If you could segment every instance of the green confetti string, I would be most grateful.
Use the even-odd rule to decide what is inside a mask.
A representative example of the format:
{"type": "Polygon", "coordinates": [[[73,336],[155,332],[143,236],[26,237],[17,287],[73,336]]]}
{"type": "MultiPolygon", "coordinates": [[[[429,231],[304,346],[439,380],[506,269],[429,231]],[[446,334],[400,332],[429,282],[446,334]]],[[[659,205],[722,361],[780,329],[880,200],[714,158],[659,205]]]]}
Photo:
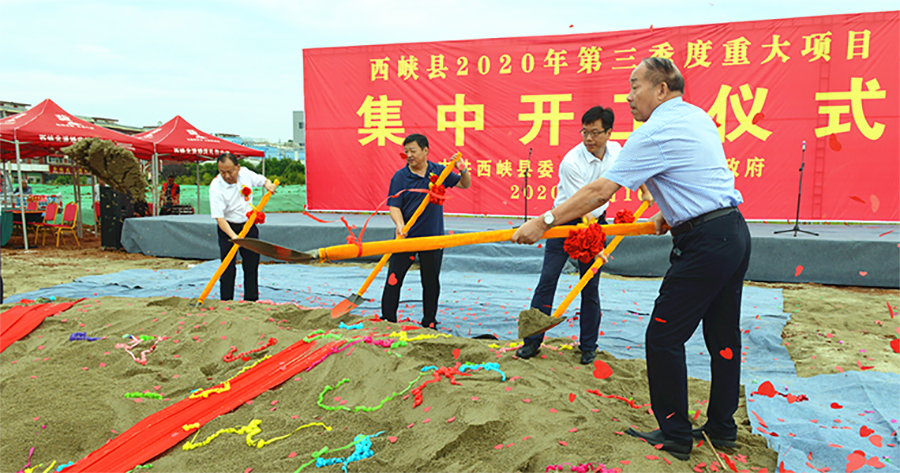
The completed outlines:
{"type": "Polygon", "coordinates": [[[322,338],[332,338],[338,340],[342,339],[341,335],[335,334],[326,333],[324,329],[320,329],[312,332],[303,339],[304,342],[308,343],[317,339],[322,338]]]}
{"type": "Polygon", "coordinates": [[[329,391],[336,390],[343,384],[351,380],[347,378],[342,379],[338,384],[333,387],[329,385],[326,385],[318,398],[317,405],[322,408],[329,411],[344,410],[355,412],[365,411],[366,412],[371,412],[381,408],[389,401],[407,392],[420,380],[424,373],[420,373],[418,377],[409,383],[407,387],[400,392],[394,392],[381,401],[379,405],[370,407],[364,406],[355,406],[352,409],[346,406],[326,406],[323,401],[325,396],[329,391]]]}
{"type": "Polygon", "coordinates": [[[162,395],[155,393],[132,392],[124,394],[124,398],[140,398],[159,399],[163,399],[162,395]]]}

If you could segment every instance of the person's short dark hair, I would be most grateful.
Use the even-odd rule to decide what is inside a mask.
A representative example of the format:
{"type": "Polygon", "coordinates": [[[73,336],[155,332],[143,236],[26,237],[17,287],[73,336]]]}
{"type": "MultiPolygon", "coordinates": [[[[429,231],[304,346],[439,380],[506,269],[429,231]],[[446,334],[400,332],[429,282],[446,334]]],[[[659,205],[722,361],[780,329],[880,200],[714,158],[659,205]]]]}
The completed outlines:
{"type": "Polygon", "coordinates": [[[684,88],[685,82],[683,76],[675,65],[670,59],[657,57],[649,57],[640,61],[648,68],[644,78],[652,82],[654,86],[659,84],[665,82],[669,90],[675,92],[684,92],[684,88]]]}
{"type": "Polygon", "coordinates": [[[403,142],[404,146],[415,141],[421,149],[426,149],[429,145],[427,137],[421,134],[413,134],[406,137],[403,142]]]}
{"type": "Polygon", "coordinates": [[[238,165],[240,164],[237,157],[233,154],[229,152],[227,152],[220,154],[217,158],[217,163],[223,163],[227,160],[230,160],[234,165],[238,165]]]}
{"type": "Polygon", "coordinates": [[[587,125],[595,122],[598,120],[602,120],[603,128],[604,131],[611,129],[614,124],[614,114],[611,108],[605,108],[601,106],[595,106],[586,111],[582,117],[582,124],[587,125]]]}

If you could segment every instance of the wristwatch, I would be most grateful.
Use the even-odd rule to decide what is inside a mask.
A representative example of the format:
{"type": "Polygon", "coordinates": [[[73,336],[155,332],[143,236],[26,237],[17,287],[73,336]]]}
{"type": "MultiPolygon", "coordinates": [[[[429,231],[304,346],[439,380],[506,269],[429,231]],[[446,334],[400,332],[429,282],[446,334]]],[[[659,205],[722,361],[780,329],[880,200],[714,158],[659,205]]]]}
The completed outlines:
{"type": "Polygon", "coordinates": [[[552,227],[555,220],[555,218],[551,211],[547,211],[547,212],[543,214],[542,218],[544,223],[549,227],[552,227]]]}

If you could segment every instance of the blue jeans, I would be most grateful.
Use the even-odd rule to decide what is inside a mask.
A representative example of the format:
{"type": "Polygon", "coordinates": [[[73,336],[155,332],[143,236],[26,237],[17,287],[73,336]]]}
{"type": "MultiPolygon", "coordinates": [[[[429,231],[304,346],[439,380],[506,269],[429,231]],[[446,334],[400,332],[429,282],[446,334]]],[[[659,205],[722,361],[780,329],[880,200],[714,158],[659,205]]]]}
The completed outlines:
{"type": "MultiPolygon", "coordinates": [[[[538,309],[549,316],[553,308],[553,301],[561,271],[570,257],[564,249],[565,238],[546,239],[544,257],[540,279],[532,300],[531,306],[538,309]]],[[[596,350],[601,318],[601,311],[599,295],[599,283],[600,277],[599,272],[590,279],[580,294],[581,300],[579,349],[583,352],[591,352],[596,350]]],[[[524,339],[525,344],[540,344],[544,338],[544,332],[524,339]]],[[[593,259],[590,263],[578,263],[581,277],[585,274],[593,263],[593,259]]],[[[605,215],[598,221],[601,225],[606,224],[605,215]]],[[[576,220],[565,224],[570,225],[576,225],[581,220],[576,220]]]]}

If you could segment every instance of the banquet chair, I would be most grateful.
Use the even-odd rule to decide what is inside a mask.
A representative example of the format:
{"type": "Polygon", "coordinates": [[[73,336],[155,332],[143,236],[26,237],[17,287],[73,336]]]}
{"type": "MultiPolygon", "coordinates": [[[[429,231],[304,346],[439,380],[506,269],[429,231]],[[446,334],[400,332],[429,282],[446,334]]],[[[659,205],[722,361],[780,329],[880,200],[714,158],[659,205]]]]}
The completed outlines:
{"type": "MultiPolygon", "coordinates": [[[[58,224],[49,225],[48,228],[55,229],[56,237],[56,246],[59,246],[60,239],[65,231],[71,232],[76,242],[80,247],[80,243],[76,233],[76,222],[79,209],[78,204],[71,202],[66,204],[64,209],[62,223],[58,224]]],[[[44,241],[46,237],[46,232],[44,235],[44,241]]],[[[63,239],[63,243],[65,244],[65,239],[63,239]]]]}
{"type": "Polygon", "coordinates": [[[44,213],[44,217],[42,222],[37,222],[29,225],[35,230],[34,236],[36,242],[38,237],[55,223],[58,212],[58,203],[52,202],[48,204],[44,213]]]}

